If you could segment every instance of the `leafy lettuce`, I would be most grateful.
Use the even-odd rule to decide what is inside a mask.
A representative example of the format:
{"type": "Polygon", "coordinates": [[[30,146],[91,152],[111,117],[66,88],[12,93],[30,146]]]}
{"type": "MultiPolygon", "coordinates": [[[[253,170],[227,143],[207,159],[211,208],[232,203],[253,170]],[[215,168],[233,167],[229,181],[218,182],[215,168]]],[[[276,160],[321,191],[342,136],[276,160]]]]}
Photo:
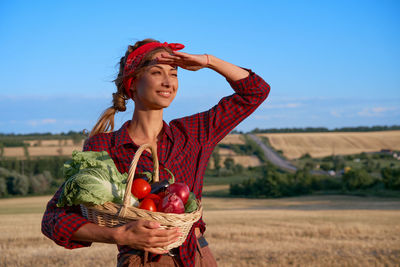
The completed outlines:
{"type": "MultiPolygon", "coordinates": [[[[66,181],[63,186],[61,194],[57,204],[59,207],[83,204],[96,204],[100,205],[106,202],[122,203],[126,185],[127,174],[120,174],[112,159],[106,151],[100,152],[89,151],[83,152],[74,151],[72,154],[72,159],[64,164],[63,170],[66,181]]],[[[135,198],[130,201],[135,205],[137,201],[135,198]]]]}

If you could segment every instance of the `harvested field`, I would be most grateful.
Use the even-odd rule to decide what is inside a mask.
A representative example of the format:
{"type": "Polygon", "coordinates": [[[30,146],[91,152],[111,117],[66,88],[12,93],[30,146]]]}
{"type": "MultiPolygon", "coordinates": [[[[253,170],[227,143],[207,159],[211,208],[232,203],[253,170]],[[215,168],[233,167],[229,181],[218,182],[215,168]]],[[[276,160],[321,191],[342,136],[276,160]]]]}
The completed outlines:
{"type": "MultiPolygon", "coordinates": [[[[32,147],[27,148],[29,155],[34,157],[39,156],[70,156],[72,155],[72,151],[75,150],[81,151],[82,150],[82,146],[59,146],[61,147],[51,146],[46,147],[40,146],[36,146],[32,147]]],[[[4,156],[7,157],[14,157],[23,158],[25,157],[24,148],[20,147],[7,147],[5,148],[4,149],[4,156]]]]}
{"type": "Polygon", "coordinates": [[[51,146],[81,146],[82,148],[83,142],[83,141],[78,144],[74,144],[73,140],[69,139],[64,139],[66,140],[27,140],[23,142],[26,143],[30,145],[31,146],[46,146],[44,147],[51,146]]]}
{"type": "Polygon", "coordinates": [[[218,154],[222,156],[233,156],[237,155],[232,149],[224,148],[219,148],[218,150],[218,154]]]}
{"type": "Polygon", "coordinates": [[[63,156],[71,156],[74,149],[75,150],[82,151],[82,146],[62,146],[60,147],[29,147],[28,149],[30,157],[31,156],[58,156],[62,155],[63,156]]]}
{"type": "MultiPolygon", "coordinates": [[[[400,201],[396,199],[368,198],[335,196],[316,197],[315,196],[278,199],[238,199],[204,198],[204,219],[207,224],[206,237],[215,256],[219,266],[286,266],[290,265],[303,266],[394,266],[400,265],[400,201]]],[[[115,245],[101,244],[94,244],[89,248],[70,250],[59,247],[42,235],[40,231],[41,216],[47,201],[50,197],[32,197],[28,198],[0,200],[0,244],[1,266],[115,266],[117,250],[115,245]],[[30,210],[20,210],[24,205],[29,205],[30,210]]]]}
{"type": "Polygon", "coordinates": [[[3,156],[6,157],[24,157],[25,155],[24,148],[22,147],[5,147],[4,149],[3,156]]]}
{"type": "Polygon", "coordinates": [[[245,144],[245,143],[241,134],[229,134],[220,141],[220,143],[225,144],[245,144]]]}
{"type": "MultiPolygon", "coordinates": [[[[67,140],[28,140],[23,142],[29,144],[27,148],[29,156],[35,157],[42,156],[71,156],[73,150],[81,151],[83,146],[83,141],[79,144],[74,144],[73,140],[65,139],[67,140]]],[[[23,147],[4,147],[4,157],[10,157],[25,158],[25,153],[23,147]]]]}
{"type": "MultiPolygon", "coordinates": [[[[223,167],[223,163],[225,159],[229,157],[233,159],[235,163],[236,164],[240,164],[245,167],[249,167],[250,166],[252,167],[261,165],[261,162],[257,156],[237,155],[222,154],[221,157],[221,164],[223,167]]],[[[208,164],[208,165],[212,170],[214,167],[214,161],[211,159],[208,164]]]]}
{"type": "Polygon", "coordinates": [[[338,155],[357,154],[363,152],[375,152],[380,151],[383,149],[400,150],[400,131],[380,131],[378,132],[339,132],[317,133],[278,133],[256,134],[260,136],[268,137],[270,143],[273,148],[277,150],[282,150],[285,157],[292,159],[298,158],[307,153],[308,153],[313,157],[322,157],[332,155],[338,155]]]}

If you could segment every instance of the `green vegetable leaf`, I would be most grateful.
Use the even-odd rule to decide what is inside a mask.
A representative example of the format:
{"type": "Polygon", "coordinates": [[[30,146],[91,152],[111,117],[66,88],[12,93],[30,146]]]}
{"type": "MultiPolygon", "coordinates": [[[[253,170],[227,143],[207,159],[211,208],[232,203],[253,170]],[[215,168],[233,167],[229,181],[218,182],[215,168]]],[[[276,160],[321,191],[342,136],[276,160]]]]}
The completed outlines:
{"type": "Polygon", "coordinates": [[[193,192],[190,192],[188,200],[186,204],[185,205],[185,213],[190,213],[196,210],[198,206],[197,204],[196,197],[193,192]]]}
{"type": "Polygon", "coordinates": [[[137,174],[142,175],[143,175],[147,177],[148,181],[148,183],[151,183],[153,180],[153,173],[149,172],[150,171],[146,171],[144,172],[140,172],[137,174]]]}
{"type": "Polygon", "coordinates": [[[175,176],[174,175],[169,169],[165,168],[164,169],[169,173],[171,177],[168,181],[170,185],[171,184],[175,183],[175,176]]]}
{"type": "Polygon", "coordinates": [[[123,197],[125,192],[126,184],[127,174],[120,174],[113,161],[106,151],[100,152],[89,151],[87,152],[82,152],[74,151],[72,155],[72,160],[64,164],[64,174],[66,181],[63,186],[61,194],[57,204],[59,207],[83,204],[103,204],[108,201],[116,203],[122,203],[123,197]]]}

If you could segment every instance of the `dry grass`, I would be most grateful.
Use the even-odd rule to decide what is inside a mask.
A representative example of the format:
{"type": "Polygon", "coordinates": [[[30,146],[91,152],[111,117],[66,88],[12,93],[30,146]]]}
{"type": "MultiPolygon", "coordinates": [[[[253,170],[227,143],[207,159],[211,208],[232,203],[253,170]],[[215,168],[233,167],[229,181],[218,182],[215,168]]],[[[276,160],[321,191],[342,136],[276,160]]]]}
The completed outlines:
{"type": "MultiPolygon", "coordinates": [[[[223,154],[220,158],[221,165],[223,166],[223,163],[227,157],[231,158],[234,160],[235,164],[240,164],[245,167],[249,167],[250,166],[252,167],[261,165],[261,162],[257,156],[238,155],[232,154],[231,155],[227,154],[223,154]]],[[[212,170],[214,167],[214,161],[212,160],[210,160],[208,164],[208,165],[212,170]]]]}
{"type": "Polygon", "coordinates": [[[4,157],[24,157],[24,148],[22,147],[5,147],[4,150],[4,157]]]}
{"type": "MultiPolygon", "coordinates": [[[[286,266],[290,265],[303,266],[400,266],[400,201],[395,199],[366,198],[334,196],[328,197],[301,197],[269,200],[265,199],[238,199],[204,198],[203,202],[205,207],[204,218],[207,223],[206,239],[207,238],[220,266],[286,266]]],[[[90,248],[67,250],[54,244],[40,233],[40,221],[45,204],[50,197],[34,197],[27,198],[0,200],[0,253],[1,257],[0,266],[115,266],[117,250],[114,245],[95,244],[90,248]],[[21,213],[21,207],[29,205],[29,209],[21,213]]]]}
{"type": "Polygon", "coordinates": [[[38,146],[40,147],[29,147],[28,150],[30,156],[57,156],[61,155],[66,156],[70,156],[72,155],[72,151],[76,150],[80,151],[82,150],[82,146],[71,146],[51,147],[43,147],[38,146]]]}
{"type": "MultiPolygon", "coordinates": [[[[221,156],[221,164],[223,164],[224,160],[229,157],[233,159],[235,163],[236,164],[240,164],[245,167],[249,167],[250,166],[252,167],[261,165],[261,162],[257,156],[241,155],[239,155],[231,149],[225,148],[219,148],[218,154],[221,156]]],[[[213,168],[213,160],[208,163],[210,164],[210,168],[213,168]]]]}
{"type": "Polygon", "coordinates": [[[339,154],[344,155],[351,154],[355,154],[363,152],[370,152],[379,151],[382,149],[400,150],[400,131],[382,131],[378,132],[349,132],[307,133],[283,133],[261,134],[258,135],[268,137],[271,145],[277,150],[282,150],[285,156],[290,159],[298,158],[308,152],[313,157],[322,157],[334,154],[339,154]]]}
{"type": "Polygon", "coordinates": [[[235,153],[232,149],[224,148],[219,148],[218,150],[218,154],[222,156],[233,156],[237,155],[236,152],[235,153]]]}
{"type": "MultiPolygon", "coordinates": [[[[72,155],[72,151],[75,150],[81,151],[82,150],[82,146],[63,146],[59,147],[51,146],[46,147],[44,146],[37,146],[35,147],[28,147],[28,150],[29,156],[34,156],[32,157],[39,156],[70,156],[72,155]]],[[[9,147],[5,148],[4,149],[4,156],[7,157],[13,157],[24,158],[25,156],[24,149],[21,147],[9,147]]]]}
{"type": "MultiPolygon", "coordinates": [[[[29,144],[28,151],[29,156],[35,157],[40,156],[71,156],[73,150],[77,150],[81,151],[83,146],[83,141],[79,144],[74,144],[72,140],[66,139],[68,140],[28,140],[23,142],[29,144]]],[[[25,158],[24,148],[20,147],[5,147],[4,150],[4,157],[10,157],[25,158]]]]}
{"type": "Polygon", "coordinates": [[[245,143],[241,134],[229,134],[220,141],[220,143],[225,144],[245,144],[245,143]]]}
{"type": "MultiPolygon", "coordinates": [[[[26,143],[30,145],[31,146],[46,146],[75,146],[75,145],[72,139],[67,139],[63,140],[27,140],[23,142],[26,143]]],[[[80,145],[82,148],[83,142],[83,140],[80,145]]]]}

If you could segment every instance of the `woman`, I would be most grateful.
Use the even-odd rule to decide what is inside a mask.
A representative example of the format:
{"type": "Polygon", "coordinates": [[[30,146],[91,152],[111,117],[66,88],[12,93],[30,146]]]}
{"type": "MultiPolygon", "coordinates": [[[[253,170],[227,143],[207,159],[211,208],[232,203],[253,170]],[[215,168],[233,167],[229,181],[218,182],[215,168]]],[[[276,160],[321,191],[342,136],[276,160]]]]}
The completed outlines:
{"type": "MultiPolygon", "coordinates": [[[[152,39],[145,39],[130,47],[120,63],[120,72],[116,80],[117,92],[113,94],[113,106],[107,109],[96,124],[84,146],[84,151],[107,151],[121,173],[128,172],[131,161],[138,147],[143,144],[150,143],[157,147],[157,152],[160,165],[160,179],[169,179],[169,175],[165,168],[171,170],[175,175],[177,181],[186,183],[197,198],[201,199],[204,172],[212,152],[217,143],[256,109],[267,97],[270,89],[268,84],[261,78],[249,70],[241,68],[210,55],[195,55],[178,52],[184,45],[161,43],[152,39]],[[163,121],[163,109],[168,107],[176,95],[178,87],[177,67],[193,71],[209,67],[225,77],[235,91],[233,95],[221,99],[219,103],[208,111],[171,121],[169,125],[163,121]],[[135,103],[134,113],[131,121],[127,121],[118,131],[113,131],[115,112],[126,110],[125,101],[131,98],[135,103]]],[[[67,248],[75,248],[88,246],[93,242],[116,243],[119,249],[118,266],[216,266],[215,260],[211,253],[203,236],[205,225],[202,219],[195,223],[182,246],[167,254],[155,249],[173,243],[180,235],[179,229],[162,230],[157,223],[143,220],[138,220],[116,228],[105,228],[89,222],[81,216],[78,207],[59,208],[55,206],[60,193],[60,189],[48,204],[42,223],[42,232],[58,244],[67,248]]],[[[138,164],[137,171],[152,171],[151,154],[145,150],[138,164]]]]}

